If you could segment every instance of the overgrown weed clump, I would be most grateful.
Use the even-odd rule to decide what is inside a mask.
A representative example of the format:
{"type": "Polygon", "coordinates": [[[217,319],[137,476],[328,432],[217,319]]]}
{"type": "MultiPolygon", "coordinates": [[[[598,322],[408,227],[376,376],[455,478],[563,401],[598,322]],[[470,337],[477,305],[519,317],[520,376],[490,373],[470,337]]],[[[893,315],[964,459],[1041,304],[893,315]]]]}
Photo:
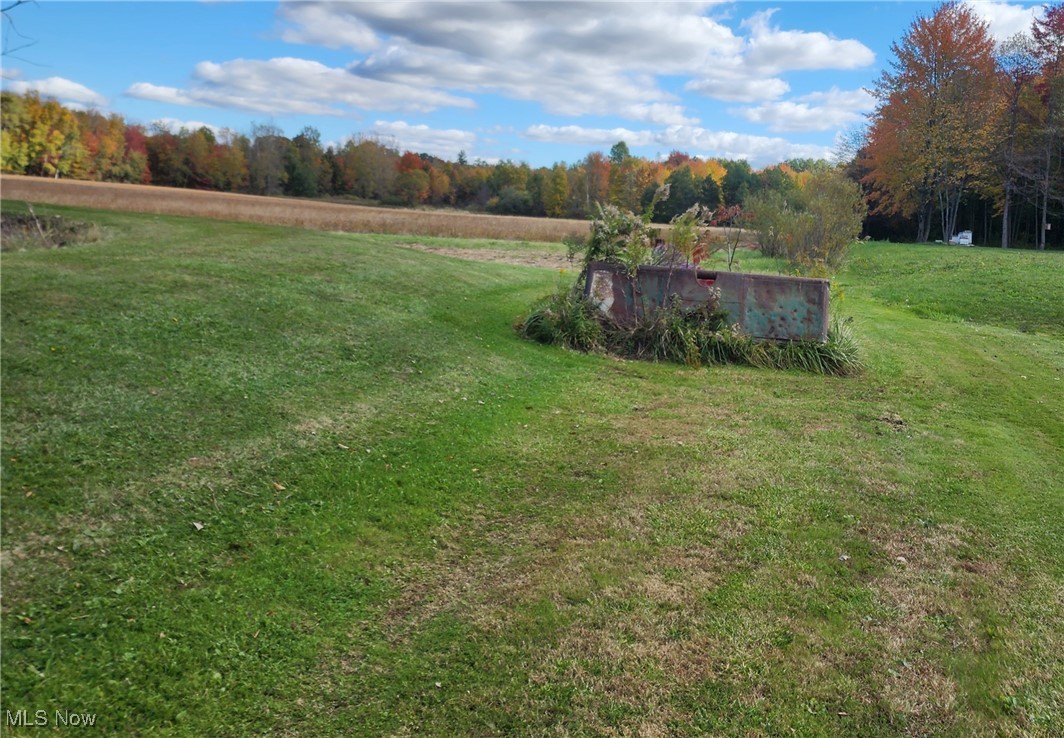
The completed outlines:
{"type": "Polygon", "coordinates": [[[802,340],[777,342],[756,340],[744,333],[738,324],[728,324],[728,313],[719,307],[719,297],[693,309],[687,308],[675,297],[667,306],[640,311],[631,323],[622,323],[600,310],[583,292],[578,284],[541,299],[514,327],[522,337],[542,343],[579,351],[605,353],[626,358],[677,363],[693,367],[734,364],[780,369],[797,369],[823,375],[847,376],[859,373],[863,367],[857,342],[849,329],[849,321],[833,320],[826,342],[802,340]]]}
{"type": "Polygon", "coordinates": [[[60,215],[51,215],[38,217],[30,205],[25,213],[4,213],[0,218],[0,251],[20,251],[38,249],[49,249],[99,241],[102,237],[99,226],[95,224],[66,219],[60,215]]]}

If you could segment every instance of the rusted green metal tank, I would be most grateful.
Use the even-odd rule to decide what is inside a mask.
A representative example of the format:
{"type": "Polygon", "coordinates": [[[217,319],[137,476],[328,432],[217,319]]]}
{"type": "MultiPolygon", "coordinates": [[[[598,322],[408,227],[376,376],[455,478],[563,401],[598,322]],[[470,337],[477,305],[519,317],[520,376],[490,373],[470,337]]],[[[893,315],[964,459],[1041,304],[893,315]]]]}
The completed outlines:
{"type": "Polygon", "coordinates": [[[622,323],[630,322],[678,298],[685,307],[696,308],[716,298],[719,289],[719,306],[729,314],[729,323],[738,324],[746,334],[756,339],[781,341],[800,340],[826,341],[828,328],[829,281],[822,279],[728,272],[664,266],[642,266],[633,278],[619,265],[593,261],[589,266],[585,294],[605,313],[622,323]]]}

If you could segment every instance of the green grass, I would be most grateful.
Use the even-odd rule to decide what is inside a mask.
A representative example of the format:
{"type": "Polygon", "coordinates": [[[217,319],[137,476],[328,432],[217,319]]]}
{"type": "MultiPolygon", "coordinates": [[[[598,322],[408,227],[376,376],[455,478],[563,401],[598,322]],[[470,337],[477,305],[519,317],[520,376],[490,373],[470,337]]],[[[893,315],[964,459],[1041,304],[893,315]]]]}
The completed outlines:
{"type": "Polygon", "coordinates": [[[1064,283],[1064,261],[1060,253],[949,246],[916,246],[901,244],[870,243],[856,246],[851,253],[848,279],[867,288],[871,296],[884,303],[905,308],[920,316],[943,321],[955,320],[1011,327],[1024,332],[1045,332],[1064,335],[1064,302],[1059,299],[1064,283]]]}
{"type": "Polygon", "coordinates": [[[396,247],[410,238],[326,234],[264,226],[50,208],[99,225],[102,241],[53,251],[5,253],[2,260],[3,735],[37,734],[7,725],[5,710],[96,712],[98,732],[119,735],[655,735],[1052,736],[1064,719],[1064,500],[1064,338],[1059,326],[1064,283],[1041,275],[1061,268],[1060,256],[866,244],[839,282],[869,369],[857,379],[737,367],[693,369],[580,354],[522,341],[510,327],[527,306],[557,285],[556,271],[462,261],[396,247]],[[995,280],[962,258],[983,259],[995,280]]]}

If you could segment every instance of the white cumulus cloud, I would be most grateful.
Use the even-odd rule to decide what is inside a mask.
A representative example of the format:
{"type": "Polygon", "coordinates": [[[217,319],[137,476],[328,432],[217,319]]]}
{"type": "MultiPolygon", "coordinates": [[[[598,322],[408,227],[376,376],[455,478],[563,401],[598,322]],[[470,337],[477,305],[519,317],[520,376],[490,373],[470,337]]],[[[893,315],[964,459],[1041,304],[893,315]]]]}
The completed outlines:
{"type": "Polygon", "coordinates": [[[544,142],[589,145],[595,146],[610,145],[623,140],[630,146],[646,146],[655,144],[655,133],[647,130],[637,131],[624,128],[591,128],[574,125],[555,126],[538,124],[529,127],[523,134],[527,139],[544,142]]]}
{"type": "Polygon", "coordinates": [[[744,40],[708,14],[715,2],[665,2],[639,5],[611,2],[536,3],[532,2],[454,3],[426,2],[374,3],[313,2],[284,4],[279,15],[289,26],[285,37],[372,52],[351,67],[352,72],[362,77],[429,89],[501,94],[512,99],[539,102],[548,113],[570,116],[609,115],[660,125],[685,125],[699,122],[685,111],[681,101],[660,87],[659,78],[664,75],[689,76],[714,67],[719,56],[740,53],[744,40]]]}
{"type": "Polygon", "coordinates": [[[212,132],[217,138],[221,138],[222,134],[225,129],[217,125],[195,120],[183,120],[170,117],[156,118],[151,122],[151,126],[167,130],[173,133],[177,133],[182,130],[191,131],[197,131],[202,128],[206,128],[212,132]]]}
{"type": "Polygon", "coordinates": [[[451,160],[457,159],[459,152],[470,152],[477,143],[476,133],[454,129],[435,129],[423,124],[410,124],[404,121],[389,121],[377,120],[368,132],[373,136],[392,141],[397,149],[429,154],[451,160]]]}
{"type": "Polygon", "coordinates": [[[791,88],[779,75],[787,72],[819,70],[849,70],[867,67],[875,61],[875,54],[861,42],[851,39],[839,39],[820,32],[781,29],[770,22],[775,9],[756,12],[740,25],[750,33],[743,40],[743,45],[737,52],[720,56],[685,85],[685,89],[728,102],[758,102],[778,99],[791,88]]]}
{"type": "Polygon", "coordinates": [[[742,73],[737,73],[721,70],[712,76],[690,81],[684,88],[721,101],[747,103],[777,99],[790,90],[789,84],[779,78],[760,78],[742,73]]]}
{"type": "Polygon", "coordinates": [[[155,85],[147,82],[141,82],[132,84],[126,91],[127,95],[140,99],[180,105],[194,105],[199,104],[196,99],[173,87],[155,85]]]}
{"type": "Polygon", "coordinates": [[[825,131],[839,128],[859,120],[874,107],[874,98],[864,89],[841,91],[835,87],[825,92],[816,92],[789,100],[768,103],[755,107],[744,108],[737,111],[740,116],[751,122],[765,125],[774,132],[795,131],[825,131]]]}
{"type": "Polygon", "coordinates": [[[345,115],[356,109],[429,111],[445,106],[472,107],[474,102],[441,91],[425,90],[394,82],[366,79],[341,68],[329,67],[317,61],[288,57],[266,60],[238,59],[221,63],[207,61],[196,64],[193,84],[186,89],[158,86],[144,82],[133,84],[125,93],[133,97],[177,104],[239,109],[272,114],[345,115]]]}
{"type": "Polygon", "coordinates": [[[1033,20],[1041,16],[1043,11],[1041,6],[1026,7],[999,0],[968,0],[967,4],[971,7],[976,14],[988,23],[989,32],[996,41],[1001,42],[1018,33],[1029,33],[1033,20]]]}
{"type": "Polygon", "coordinates": [[[771,25],[771,16],[775,13],[775,9],[758,12],[742,24],[751,30],[744,56],[745,64],[764,75],[777,74],[784,71],[838,69],[857,69],[871,65],[875,59],[874,53],[861,42],[850,39],[838,39],[821,32],[784,30],[771,25]]]}
{"type": "MultiPolygon", "coordinates": [[[[816,130],[853,121],[857,104],[837,91],[824,96],[784,100],[792,88],[785,75],[812,70],[850,70],[872,65],[875,55],[861,42],[812,31],[781,28],[771,10],[747,9],[747,5],[707,0],[643,3],[605,1],[543,2],[337,1],[280,2],[277,12],[278,36],[287,43],[349,50],[350,63],[334,67],[307,58],[237,59],[199,62],[186,85],[162,86],[145,79],[127,88],[130,96],[181,105],[239,109],[273,115],[297,114],[341,116],[375,112],[385,134],[429,143],[409,147],[434,151],[470,149],[470,140],[449,142],[457,133],[428,128],[420,131],[412,117],[395,123],[384,120],[391,113],[427,113],[446,107],[476,108],[479,95],[537,104],[546,114],[571,118],[617,119],[622,130],[656,145],[677,145],[668,136],[688,136],[727,155],[759,156],[761,151],[784,146],[778,138],[738,137],[705,128],[695,108],[675,90],[748,106],[734,113],[776,131],[816,130]]],[[[611,128],[556,126],[584,139],[602,134],[618,141],[611,128]]],[[[523,134],[531,138],[547,134],[534,125],[523,134]]]]}
{"type": "Polygon", "coordinates": [[[50,77],[42,80],[16,80],[7,82],[6,87],[13,92],[20,94],[35,91],[43,97],[53,98],[61,102],[81,106],[106,106],[108,102],[107,98],[102,95],[79,83],[60,77],[50,77]]]}

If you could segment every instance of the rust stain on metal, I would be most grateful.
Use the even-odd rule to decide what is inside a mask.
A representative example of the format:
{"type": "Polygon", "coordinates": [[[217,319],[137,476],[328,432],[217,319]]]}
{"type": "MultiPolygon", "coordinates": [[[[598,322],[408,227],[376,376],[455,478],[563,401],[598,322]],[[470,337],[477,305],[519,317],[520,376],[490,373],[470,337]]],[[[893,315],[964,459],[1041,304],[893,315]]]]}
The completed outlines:
{"type": "Polygon", "coordinates": [[[632,278],[620,266],[599,262],[590,264],[585,293],[603,311],[622,323],[634,320],[678,299],[683,307],[694,309],[719,297],[719,306],[728,313],[730,323],[738,323],[745,333],[759,340],[806,340],[827,341],[829,286],[828,280],[797,277],[712,271],[689,268],[643,266],[632,278]]]}

